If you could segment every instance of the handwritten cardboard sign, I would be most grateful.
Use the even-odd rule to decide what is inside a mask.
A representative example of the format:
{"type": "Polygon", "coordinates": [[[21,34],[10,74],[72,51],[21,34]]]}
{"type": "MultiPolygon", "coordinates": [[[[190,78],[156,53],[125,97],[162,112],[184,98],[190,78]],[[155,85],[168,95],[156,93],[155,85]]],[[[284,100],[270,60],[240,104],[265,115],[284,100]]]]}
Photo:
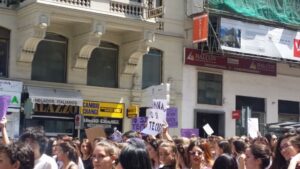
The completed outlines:
{"type": "Polygon", "coordinates": [[[105,132],[104,127],[100,126],[98,126],[94,127],[85,129],[86,135],[88,139],[92,142],[93,142],[96,137],[102,137],[106,138],[106,136],[105,132]]]}

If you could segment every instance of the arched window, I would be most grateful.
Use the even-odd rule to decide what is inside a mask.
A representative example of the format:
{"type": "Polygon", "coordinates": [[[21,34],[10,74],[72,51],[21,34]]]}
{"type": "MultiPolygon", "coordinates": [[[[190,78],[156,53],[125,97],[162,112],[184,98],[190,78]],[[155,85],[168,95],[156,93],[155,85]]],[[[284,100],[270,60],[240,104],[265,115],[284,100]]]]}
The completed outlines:
{"type": "Polygon", "coordinates": [[[119,50],[117,45],[111,43],[105,42],[101,42],[100,46],[98,48],[94,49],[88,63],[87,78],[87,85],[105,87],[117,88],[118,86],[118,60],[119,50]]]}
{"type": "Polygon", "coordinates": [[[9,59],[9,52],[10,34],[10,30],[0,27],[0,77],[8,77],[8,73],[9,59]]]}
{"type": "Polygon", "coordinates": [[[143,89],[153,85],[157,85],[161,84],[162,80],[162,51],[155,49],[150,49],[150,50],[147,55],[146,53],[143,57],[143,63],[142,82],[142,87],[143,89]]]}
{"type": "Polygon", "coordinates": [[[34,80],[43,81],[66,83],[67,65],[67,58],[68,40],[64,37],[60,35],[52,33],[47,33],[45,39],[40,42],[37,48],[34,58],[32,62],[32,68],[31,79],[34,80]]]}

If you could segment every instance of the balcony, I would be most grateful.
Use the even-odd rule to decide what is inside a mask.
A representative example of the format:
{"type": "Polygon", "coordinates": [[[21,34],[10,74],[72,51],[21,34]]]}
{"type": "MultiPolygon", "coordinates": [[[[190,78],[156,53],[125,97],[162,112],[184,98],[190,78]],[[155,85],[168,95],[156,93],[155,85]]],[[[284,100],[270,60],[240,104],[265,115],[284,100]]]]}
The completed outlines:
{"type": "Polygon", "coordinates": [[[128,0],[25,0],[23,3],[23,0],[0,0],[0,8],[12,9],[16,9],[25,7],[32,4],[47,5],[47,8],[50,9],[53,7],[55,8],[59,7],[60,8],[66,8],[66,10],[79,10],[93,13],[98,14],[112,15],[114,16],[145,20],[148,19],[148,15],[149,11],[146,2],[135,2],[128,0]]]}

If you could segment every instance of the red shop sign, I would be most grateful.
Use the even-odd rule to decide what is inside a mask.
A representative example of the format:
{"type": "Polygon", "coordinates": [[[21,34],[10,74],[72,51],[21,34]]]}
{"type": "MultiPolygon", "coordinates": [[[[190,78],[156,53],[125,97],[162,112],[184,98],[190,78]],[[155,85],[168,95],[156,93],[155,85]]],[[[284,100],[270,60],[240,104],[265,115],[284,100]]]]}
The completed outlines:
{"type": "Polygon", "coordinates": [[[234,110],[236,111],[232,111],[232,119],[236,119],[236,120],[240,119],[240,114],[241,114],[240,110],[234,110]]]}

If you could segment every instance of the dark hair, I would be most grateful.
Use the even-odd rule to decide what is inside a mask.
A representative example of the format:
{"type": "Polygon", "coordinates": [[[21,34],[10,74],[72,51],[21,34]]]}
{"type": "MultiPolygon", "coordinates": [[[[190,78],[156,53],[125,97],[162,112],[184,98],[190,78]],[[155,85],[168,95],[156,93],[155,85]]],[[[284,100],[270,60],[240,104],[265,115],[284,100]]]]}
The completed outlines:
{"type": "Polygon", "coordinates": [[[78,163],[78,159],[79,159],[76,149],[75,145],[71,145],[73,144],[70,142],[64,142],[62,143],[61,143],[57,146],[61,147],[62,150],[64,154],[66,154],[69,159],[70,160],[76,163],[77,165],[78,163]]]}
{"type": "Polygon", "coordinates": [[[122,137],[126,137],[127,139],[131,138],[135,138],[136,136],[136,132],[131,130],[126,132],[122,135],[122,137]]]}
{"type": "Polygon", "coordinates": [[[45,154],[46,154],[51,157],[52,155],[53,157],[53,152],[52,151],[53,147],[53,143],[58,140],[55,139],[57,138],[52,137],[50,138],[49,138],[45,152],[45,154]]]}
{"type": "Polygon", "coordinates": [[[288,167],[288,163],[287,162],[281,153],[281,147],[280,149],[281,142],[285,139],[287,139],[293,136],[295,136],[295,134],[293,133],[288,133],[280,137],[279,138],[276,145],[275,151],[275,155],[271,165],[270,169],[281,169],[286,168],[288,167]]]}
{"type": "Polygon", "coordinates": [[[213,169],[238,169],[238,166],[236,160],[228,154],[225,153],[218,157],[214,163],[214,164],[212,168],[213,169]]]}
{"type": "Polygon", "coordinates": [[[151,169],[151,165],[150,158],[147,151],[144,143],[143,140],[135,138],[133,139],[129,139],[128,143],[122,150],[119,157],[119,162],[120,162],[123,169],[151,169]]]}
{"type": "Polygon", "coordinates": [[[220,141],[218,144],[219,148],[223,150],[223,154],[224,153],[231,155],[232,153],[230,145],[228,141],[220,141]]]}
{"type": "Polygon", "coordinates": [[[25,145],[21,143],[11,143],[13,144],[6,145],[0,144],[0,153],[6,154],[9,159],[11,164],[15,164],[18,160],[20,164],[19,169],[33,169],[34,167],[34,154],[31,148],[27,145],[25,145]]]}
{"type": "Polygon", "coordinates": [[[43,129],[39,127],[29,127],[31,128],[27,128],[23,134],[21,135],[20,140],[21,142],[25,143],[26,139],[31,139],[39,144],[40,149],[39,150],[42,155],[45,152],[47,144],[47,138],[45,137],[45,133],[43,129]]]}
{"type": "Polygon", "coordinates": [[[300,149],[300,135],[295,135],[297,136],[292,136],[290,139],[291,144],[298,149],[300,149]]]}
{"type": "Polygon", "coordinates": [[[244,141],[240,140],[235,140],[234,142],[233,140],[233,145],[235,149],[236,152],[240,154],[240,153],[244,153],[246,149],[246,143],[244,141]]]}
{"type": "Polygon", "coordinates": [[[261,164],[260,168],[263,169],[270,165],[271,152],[268,146],[263,144],[254,144],[250,146],[250,150],[253,155],[255,159],[259,159],[261,160],[261,164]]]}

